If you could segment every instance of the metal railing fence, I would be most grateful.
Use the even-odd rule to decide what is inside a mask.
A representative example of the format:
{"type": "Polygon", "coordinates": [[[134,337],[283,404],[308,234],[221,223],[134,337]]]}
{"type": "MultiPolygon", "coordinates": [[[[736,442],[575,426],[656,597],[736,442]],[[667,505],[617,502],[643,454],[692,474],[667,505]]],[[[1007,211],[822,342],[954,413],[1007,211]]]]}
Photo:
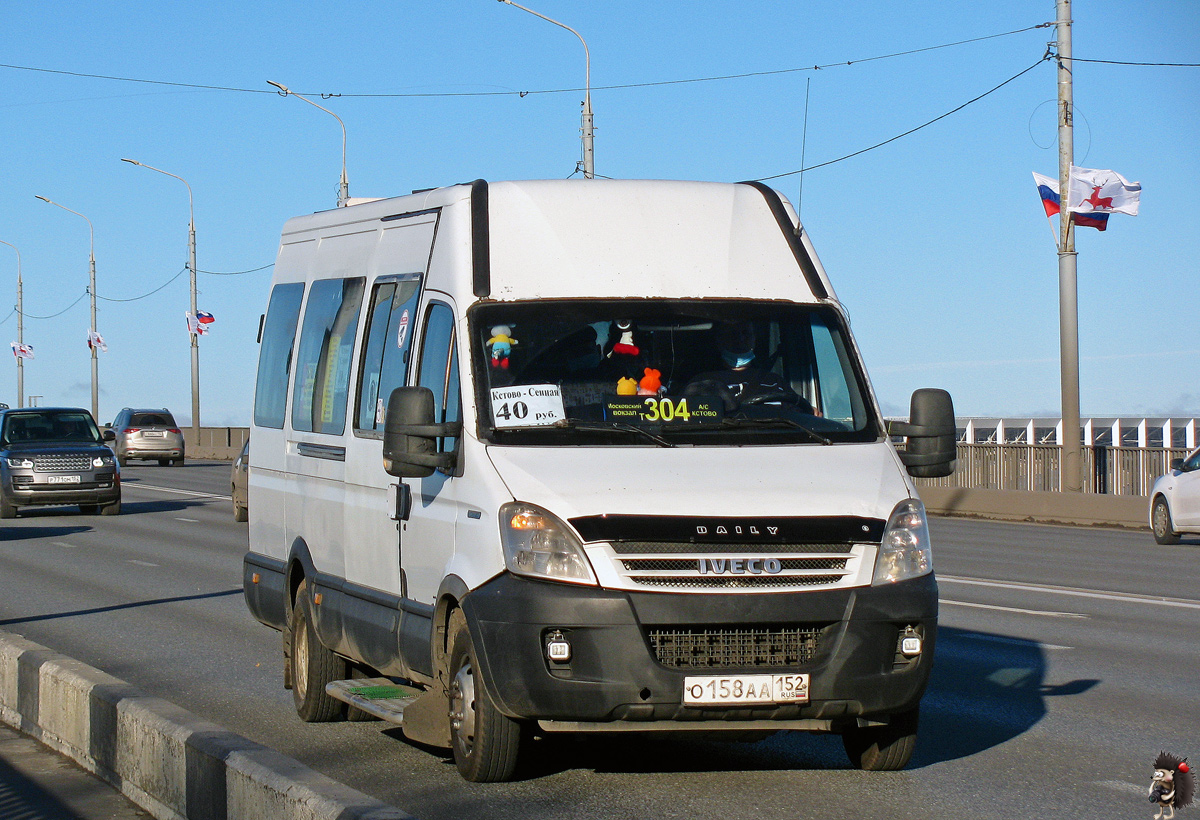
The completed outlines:
{"type": "MultiPolygon", "coordinates": [[[[971,444],[959,442],[957,446],[957,468],[951,476],[937,479],[916,479],[918,486],[1036,491],[1060,491],[1061,448],[1056,445],[1034,444],[971,444]]],[[[1128,496],[1148,496],[1154,480],[1167,472],[1172,459],[1186,457],[1187,448],[1147,448],[1094,445],[1083,449],[1085,477],[1084,492],[1128,496]]]]}

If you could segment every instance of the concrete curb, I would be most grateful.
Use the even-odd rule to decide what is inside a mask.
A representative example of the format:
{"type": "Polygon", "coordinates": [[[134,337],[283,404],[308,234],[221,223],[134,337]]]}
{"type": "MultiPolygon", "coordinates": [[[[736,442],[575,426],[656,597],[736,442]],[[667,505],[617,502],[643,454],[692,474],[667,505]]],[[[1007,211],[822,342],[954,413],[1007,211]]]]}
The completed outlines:
{"type": "Polygon", "coordinates": [[[295,760],[199,718],[171,703],[146,695],[121,680],[16,635],[0,631],[0,720],[71,758],[106,781],[159,820],[274,820],[413,820],[411,816],[314,771],[295,760]]]}
{"type": "Polygon", "coordinates": [[[918,492],[930,513],[955,516],[971,516],[997,520],[1055,523],[1086,526],[1112,526],[1148,530],[1148,499],[1140,496],[1117,496],[1086,493],[1071,493],[954,488],[921,486],[918,492]]]}

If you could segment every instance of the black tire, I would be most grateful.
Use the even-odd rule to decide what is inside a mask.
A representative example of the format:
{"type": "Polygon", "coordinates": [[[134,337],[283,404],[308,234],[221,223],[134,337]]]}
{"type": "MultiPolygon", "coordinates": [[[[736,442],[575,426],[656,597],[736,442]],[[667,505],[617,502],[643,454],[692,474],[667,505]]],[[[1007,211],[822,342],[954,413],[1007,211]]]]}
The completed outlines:
{"type": "Polygon", "coordinates": [[[79,507],[81,513],[85,515],[94,515],[98,513],[100,508],[98,504],[80,504],[79,507]]]}
{"type": "Polygon", "coordinates": [[[1173,522],[1168,503],[1164,497],[1158,495],[1154,502],[1152,510],[1152,530],[1156,542],[1161,545],[1173,545],[1180,543],[1180,536],[1173,528],[1173,522]]]}
{"type": "Polygon", "coordinates": [[[114,502],[100,507],[100,515],[109,516],[119,515],[121,511],[121,500],[119,499],[114,502]]]}
{"type": "Polygon", "coordinates": [[[485,688],[465,618],[460,609],[453,612],[449,621],[448,642],[450,648],[448,669],[451,731],[451,742],[455,763],[462,777],[471,782],[500,782],[510,780],[517,764],[521,737],[521,725],[498,711],[485,688]]]}
{"type": "Polygon", "coordinates": [[[128,457],[124,455],[118,455],[117,458],[118,464],[123,467],[128,465],[128,457]]]}
{"type": "Polygon", "coordinates": [[[173,465],[170,459],[158,459],[158,463],[160,467],[164,467],[173,465]]]}
{"type": "Polygon", "coordinates": [[[17,506],[9,502],[0,495],[0,519],[11,519],[17,517],[17,506]]]}
{"type": "Polygon", "coordinates": [[[290,664],[293,699],[298,716],[306,722],[329,722],[343,719],[345,715],[345,704],[329,696],[324,689],[328,683],[348,678],[346,661],[320,644],[313,622],[311,604],[306,582],[302,580],[296,595],[291,621],[291,641],[290,664]]]}
{"type": "Polygon", "coordinates": [[[869,771],[899,771],[908,764],[915,749],[919,719],[918,709],[914,709],[908,712],[893,714],[887,726],[855,727],[844,730],[842,737],[845,749],[851,763],[857,768],[869,771]]]}

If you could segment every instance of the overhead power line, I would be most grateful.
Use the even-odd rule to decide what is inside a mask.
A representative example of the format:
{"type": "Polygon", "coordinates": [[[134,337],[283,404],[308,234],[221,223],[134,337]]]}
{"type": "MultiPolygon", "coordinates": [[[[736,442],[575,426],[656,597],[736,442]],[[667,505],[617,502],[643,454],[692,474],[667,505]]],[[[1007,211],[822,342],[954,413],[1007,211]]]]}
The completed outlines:
{"type": "Polygon", "coordinates": [[[764,177],[754,180],[759,182],[782,178],[798,174],[837,163],[876,149],[909,135],[950,116],[991,94],[1022,76],[1050,58],[1050,56],[1045,56],[1032,65],[994,87],[949,111],[922,124],[875,144],[835,159],[830,160],[790,172],[782,173],[764,177]]]}
{"type": "Polygon", "coordinates": [[[186,265],[181,271],[172,277],[166,282],[157,288],[139,296],[123,299],[104,297],[97,294],[97,298],[110,302],[120,302],[120,303],[137,301],[148,297],[162,290],[172,283],[188,270],[186,265]]]}
{"type": "Polygon", "coordinates": [[[1095,63],[1104,64],[1134,66],[1163,67],[1200,67],[1200,63],[1179,63],[1157,62],[1140,62],[1108,60],[1088,59],[1072,57],[1073,62],[1095,63]]]}
{"type": "MultiPolygon", "coordinates": [[[[864,58],[800,67],[704,77],[596,86],[590,90],[616,90],[682,84],[722,81],[826,69],[899,57],[1009,36],[1054,25],[1053,23],[1042,23],[1015,30],[958,41],[864,58]]],[[[0,68],[55,74],[76,77],[204,90],[260,94],[276,94],[272,89],[247,88],[141,78],[134,78],[10,64],[0,64],[0,68]]],[[[299,92],[325,98],[337,97],[352,98],[432,98],[449,97],[524,96],[540,94],[579,93],[583,88],[556,88],[525,91],[432,92],[388,93],[345,93],[299,92]]]]}
{"type": "Polygon", "coordinates": [[[25,318],[42,320],[55,318],[67,312],[89,294],[86,287],[83,292],[78,298],[65,308],[55,313],[45,316],[34,315],[24,311],[21,315],[25,318]]]}
{"type": "Polygon", "coordinates": [[[258,272],[272,267],[276,263],[272,263],[253,269],[241,271],[229,272],[218,272],[202,270],[198,270],[199,273],[218,276],[232,276],[241,275],[258,272]]]}

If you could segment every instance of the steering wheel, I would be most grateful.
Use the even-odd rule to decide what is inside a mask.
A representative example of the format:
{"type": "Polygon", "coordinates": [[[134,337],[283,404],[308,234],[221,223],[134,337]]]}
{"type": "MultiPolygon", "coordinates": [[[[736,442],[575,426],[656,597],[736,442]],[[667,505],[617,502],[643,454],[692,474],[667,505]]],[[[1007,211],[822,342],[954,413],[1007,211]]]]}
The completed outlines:
{"type": "Polygon", "coordinates": [[[776,389],[742,398],[740,402],[741,405],[757,405],[771,403],[782,403],[800,405],[800,397],[793,392],[780,389],[776,389]]]}

